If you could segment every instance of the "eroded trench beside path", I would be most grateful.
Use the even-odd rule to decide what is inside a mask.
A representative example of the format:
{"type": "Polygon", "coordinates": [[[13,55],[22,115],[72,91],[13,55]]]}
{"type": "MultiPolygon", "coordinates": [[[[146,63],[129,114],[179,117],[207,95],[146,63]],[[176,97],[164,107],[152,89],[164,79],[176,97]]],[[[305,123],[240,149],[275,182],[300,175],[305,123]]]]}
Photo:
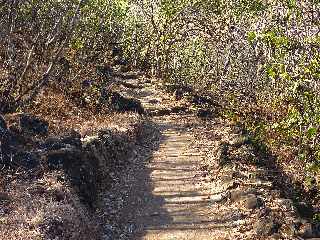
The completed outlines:
{"type": "Polygon", "coordinates": [[[274,170],[248,163],[255,159],[262,158],[243,139],[241,133],[227,122],[218,117],[205,121],[198,118],[183,101],[174,101],[170,95],[163,92],[157,86],[157,82],[136,79],[130,80],[131,84],[143,86],[138,88],[121,88],[122,94],[139,99],[147,111],[155,113],[151,120],[152,124],[158,132],[158,139],[151,146],[140,146],[137,150],[135,162],[124,175],[125,180],[112,190],[114,194],[113,199],[122,198],[124,203],[116,214],[118,221],[118,226],[106,226],[109,232],[117,228],[107,239],[158,240],[186,240],[197,239],[202,240],[229,239],[306,239],[312,236],[311,229],[305,228],[308,223],[298,217],[291,199],[282,196],[281,190],[275,186],[273,180],[268,174],[274,170]],[[221,159],[231,161],[225,166],[221,167],[221,159]],[[184,109],[179,112],[172,109],[184,109]]]}

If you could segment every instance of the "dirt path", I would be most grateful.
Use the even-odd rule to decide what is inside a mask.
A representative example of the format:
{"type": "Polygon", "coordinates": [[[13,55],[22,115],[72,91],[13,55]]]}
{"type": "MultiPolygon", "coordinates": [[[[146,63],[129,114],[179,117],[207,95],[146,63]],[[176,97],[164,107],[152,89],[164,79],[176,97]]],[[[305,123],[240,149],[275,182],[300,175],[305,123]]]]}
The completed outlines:
{"type": "MultiPolygon", "coordinates": [[[[177,240],[200,239],[204,240],[211,239],[226,239],[229,231],[234,223],[219,214],[219,208],[215,208],[214,204],[218,201],[222,200],[223,195],[213,198],[214,194],[211,188],[204,184],[199,168],[203,162],[204,154],[195,147],[195,141],[192,130],[188,128],[189,121],[194,121],[194,116],[185,114],[171,114],[163,116],[153,117],[152,120],[159,130],[161,136],[157,150],[153,152],[148,163],[135,170],[134,175],[136,176],[133,193],[129,200],[130,204],[126,209],[121,221],[130,223],[134,229],[133,233],[130,239],[139,240],[177,240]]],[[[172,99],[154,87],[154,84],[150,83],[145,85],[144,89],[136,90],[122,90],[127,91],[127,95],[139,98],[145,108],[149,111],[157,111],[172,108],[172,99]]]]}
{"type": "MultiPolygon", "coordinates": [[[[150,120],[158,131],[160,136],[152,148],[148,146],[141,146],[148,150],[142,154],[137,151],[137,158],[124,177],[125,181],[111,192],[119,192],[122,204],[121,211],[118,215],[118,227],[108,225],[108,229],[120,229],[118,234],[106,239],[137,240],[190,240],[197,239],[201,240],[228,239],[296,239],[297,234],[303,236],[312,231],[304,226],[310,226],[306,220],[298,219],[292,199],[283,197],[281,189],[274,174],[274,169],[263,165],[263,161],[269,162],[273,159],[267,159],[255,151],[253,145],[245,140],[239,130],[226,121],[217,117],[207,121],[202,121],[193,113],[186,111],[174,113],[170,110],[185,106],[184,101],[175,101],[173,97],[163,92],[156,87],[157,82],[153,82],[138,79],[129,81],[133,84],[142,86],[142,88],[130,89],[124,88],[119,90],[125,95],[139,99],[147,111],[157,113],[150,120]],[[224,160],[228,163],[221,165],[224,160]]],[[[116,202],[116,195],[111,202],[116,202]]],[[[188,109],[193,108],[189,104],[188,109]]]]}
{"type": "Polygon", "coordinates": [[[192,147],[193,140],[193,136],[184,129],[176,125],[177,118],[169,121],[162,118],[154,119],[162,127],[162,140],[158,151],[155,152],[151,161],[147,166],[151,173],[150,180],[153,187],[152,193],[153,197],[145,199],[146,205],[141,209],[140,213],[136,218],[137,234],[134,239],[155,240],[194,239],[226,239],[220,231],[219,237],[215,237],[220,229],[226,230],[226,226],[220,223],[215,212],[210,203],[210,191],[204,188],[199,182],[201,182],[199,168],[201,161],[201,153],[192,147]]]}

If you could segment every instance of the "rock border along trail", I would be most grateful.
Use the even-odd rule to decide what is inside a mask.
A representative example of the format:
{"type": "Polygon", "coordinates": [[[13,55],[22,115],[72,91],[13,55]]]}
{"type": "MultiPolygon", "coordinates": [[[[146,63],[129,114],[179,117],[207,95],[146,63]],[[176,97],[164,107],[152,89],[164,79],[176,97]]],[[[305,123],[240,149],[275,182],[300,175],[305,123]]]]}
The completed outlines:
{"type": "Polygon", "coordinates": [[[245,159],[258,158],[245,143],[241,142],[241,136],[233,131],[233,127],[224,120],[217,118],[212,119],[208,122],[199,120],[196,116],[188,111],[168,114],[167,109],[174,109],[174,104],[186,106],[183,101],[174,101],[171,96],[164,93],[156,87],[158,82],[152,82],[141,79],[133,79],[129,82],[144,88],[129,89],[125,88],[120,89],[122,94],[139,99],[147,111],[155,115],[152,119],[152,123],[159,132],[159,138],[152,148],[144,146],[149,150],[147,154],[137,154],[137,158],[127,174],[124,185],[127,190],[121,190],[121,184],[117,187],[126,195],[123,207],[118,215],[118,222],[119,233],[108,239],[157,240],[190,240],[196,239],[203,240],[226,239],[295,239],[297,218],[291,199],[280,199],[280,191],[272,188],[272,183],[262,177],[266,174],[262,169],[239,160],[235,164],[231,163],[221,167],[221,159],[245,159]]]}

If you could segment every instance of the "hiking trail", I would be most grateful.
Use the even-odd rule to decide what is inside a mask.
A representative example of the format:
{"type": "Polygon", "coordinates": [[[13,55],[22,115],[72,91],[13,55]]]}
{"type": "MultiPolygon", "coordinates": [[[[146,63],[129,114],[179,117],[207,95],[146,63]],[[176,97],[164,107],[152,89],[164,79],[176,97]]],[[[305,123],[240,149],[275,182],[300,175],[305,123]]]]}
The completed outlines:
{"type": "Polygon", "coordinates": [[[125,80],[134,86],[143,86],[138,88],[120,88],[121,93],[128,97],[139,99],[143,106],[151,115],[151,122],[158,129],[159,137],[153,148],[145,146],[148,150],[146,155],[141,147],[141,151],[137,150],[137,158],[130,170],[124,177],[124,183],[117,186],[125,197],[124,203],[118,218],[118,226],[120,233],[111,239],[154,240],[180,240],[249,239],[255,238],[276,239],[280,236],[286,236],[289,240],[296,233],[294,228],[296,219],[291,200],[281,198],[281,191],[275,188],[270,180],[268,170],[251,164],[251,159],[261,158],[253,152],[253,148],[243,140],[241,133],[226,121],[218,117],[213,117],[209,122],[198,118],[191,106],[184,101],[176,101],[173,96],[161,90],[156,80],[152,81],[143,78],[125,80]],[[231,163],[220,167],[221,159],[229,159],[231,163]]]}

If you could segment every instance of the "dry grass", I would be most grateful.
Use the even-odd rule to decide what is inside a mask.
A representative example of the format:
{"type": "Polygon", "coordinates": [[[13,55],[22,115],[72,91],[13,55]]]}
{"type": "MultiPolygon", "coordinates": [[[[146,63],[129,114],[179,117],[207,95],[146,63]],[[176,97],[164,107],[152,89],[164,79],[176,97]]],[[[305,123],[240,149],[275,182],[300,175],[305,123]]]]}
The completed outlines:
{"type": "Polygon", "coordinates": [[[26,110],[47,120],[50,124],[50,130],[52,134],[57,134],[63,132],[67,129],[73,129],[80,132],[84,136],[105,128],[120,128],[118,127],[126,128],[136,122],[139,117],[133,113],[108,113],[107,110],[101,113],[97,113],[90,109],[83,108],[77,105],[77,104],[66,98],[64,94],[56,90],[46,89],[39,95],[34,104],[26,110]]]}
{"type": "Polygon", "coordinates": [[[12,182],[6,192],[10,195],[10,199],[6,204],[8,213],[1,217],[0,234],[0,239],[14,240],[21,239],[99,239],[100,232],[98,222],[90,212],[80,202],[76,194],[68,184],[59,182],[59,178],[64,175],[62,172],[54,172],[50,173],[46,173],[40,178],[35,180],[23,181],[20,180],[12,182]]]}

